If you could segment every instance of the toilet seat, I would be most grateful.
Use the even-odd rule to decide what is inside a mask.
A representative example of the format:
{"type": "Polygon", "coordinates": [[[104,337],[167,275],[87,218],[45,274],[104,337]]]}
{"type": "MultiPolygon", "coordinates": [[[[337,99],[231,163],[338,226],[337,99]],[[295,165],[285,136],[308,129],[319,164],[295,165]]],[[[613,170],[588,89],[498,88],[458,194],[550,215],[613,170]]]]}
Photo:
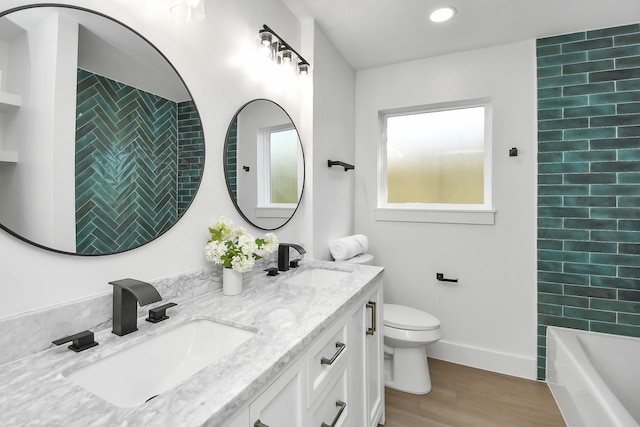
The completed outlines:
{"type": "Polygon", "coordinates": [[[384,303],[383,312],[383,321],[384,325],[392,328],[416,331],[428,331],[438,329],[440,326],[440,322],[435,316],[417,309],[401,305],[384,303]]]}

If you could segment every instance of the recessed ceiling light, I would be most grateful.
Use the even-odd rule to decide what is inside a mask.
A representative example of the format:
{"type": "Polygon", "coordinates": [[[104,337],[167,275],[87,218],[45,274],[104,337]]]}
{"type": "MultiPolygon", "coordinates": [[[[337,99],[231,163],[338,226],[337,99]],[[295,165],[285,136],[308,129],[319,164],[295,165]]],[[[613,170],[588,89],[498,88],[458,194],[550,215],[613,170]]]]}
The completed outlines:
{"type": "Polygon", "coordinates": [[[430,20],[437,23],[444,22],[452,18],[456,13],[456,9],[452,7],[443,7],[435,10],[430,14],[430,20]]]}

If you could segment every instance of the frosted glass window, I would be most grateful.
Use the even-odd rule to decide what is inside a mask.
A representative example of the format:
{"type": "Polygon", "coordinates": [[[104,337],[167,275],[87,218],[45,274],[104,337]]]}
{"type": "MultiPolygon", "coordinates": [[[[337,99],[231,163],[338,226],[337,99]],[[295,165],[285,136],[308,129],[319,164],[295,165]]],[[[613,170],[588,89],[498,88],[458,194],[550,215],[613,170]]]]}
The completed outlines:
{"type": "Polygon", "coordinates": [[[270,199],[271,203],[289,203],[298,204],[298,135],[295,129],[289,130],[271,132],[269,136],[270,164],[269,172],[270,190],[270,199]]]}
{"type": "Polygon", "coordinates": [[[486,113],[484,105],[469,107],[435,111],[428,111],[386,116],[386,187],[388,204],[416,203],[420,204],[485,205],[485,121],[486,113]]]}

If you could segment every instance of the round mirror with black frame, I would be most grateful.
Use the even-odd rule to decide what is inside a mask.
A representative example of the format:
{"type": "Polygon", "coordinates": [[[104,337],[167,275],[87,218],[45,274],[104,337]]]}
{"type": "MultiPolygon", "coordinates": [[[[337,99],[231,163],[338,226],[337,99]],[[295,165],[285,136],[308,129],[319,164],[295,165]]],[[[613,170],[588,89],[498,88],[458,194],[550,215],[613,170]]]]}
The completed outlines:
{"type": "Polygon", "coordinates": [[[234,116],[229,126],[225,140],[223,157],[226,182],[229,194],[237,210],[243,218],[256,227],[263,230],[275,230],[282,227],[291,220],[298,208],[304,188],[305,175],[304,154],[298,131],[290,116],[279,104],[267,99],[255,99],[242,106],[234,116]]]}
{"type": "Polygon", "coordinates": [[[204,168],[204,136],[199,113],[191,95],[179,74],[163,54],[145,38],[134,30],[106,15],[77,6],[52,4],[35,4],[0,12],[0,180],[0,228],[20,239],[43,249],[66,254],[89,256],[121,253],[141,246],[157,238],[173,226],[189,207],[198,190],[204,168]]]}

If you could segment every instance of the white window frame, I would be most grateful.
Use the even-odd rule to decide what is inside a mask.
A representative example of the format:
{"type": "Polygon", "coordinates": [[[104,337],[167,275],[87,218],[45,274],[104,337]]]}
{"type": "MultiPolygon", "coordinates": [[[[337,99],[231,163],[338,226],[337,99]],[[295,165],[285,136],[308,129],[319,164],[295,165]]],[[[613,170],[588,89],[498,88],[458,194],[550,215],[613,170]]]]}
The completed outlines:
{"type": "Polygon", "coordinates": [[[492,107],[490,98],[477,99],[418,106],[379,111],[379,121],[381,140],[379,153],[378,198],[377,207],[374,212],[374,216],[377,221],[419,222],[470,224],[495,224],[495,212],[493,207],[492,188],[492,107]],[[387,203],[387,151],[386,128],[387,118],[397,116],[461,109],[475,107],[484,107],[485,111],[484,160],[484,204],[450,204],[428,203],[387,203]]]}

